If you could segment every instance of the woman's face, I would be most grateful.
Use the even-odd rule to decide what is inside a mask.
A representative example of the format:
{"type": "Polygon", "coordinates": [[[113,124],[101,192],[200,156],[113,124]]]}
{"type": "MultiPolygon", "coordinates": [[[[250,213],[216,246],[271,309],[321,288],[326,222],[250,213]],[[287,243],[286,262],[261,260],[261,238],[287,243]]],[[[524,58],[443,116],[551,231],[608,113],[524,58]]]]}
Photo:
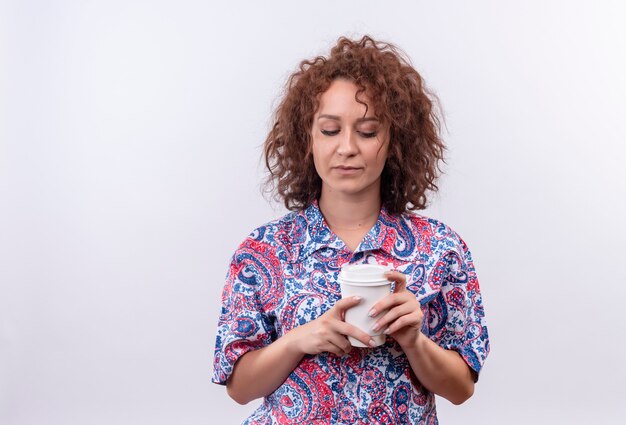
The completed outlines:
{"type": "Polygon", "coordinates": [[[386,161],[389,143],[388,128],[379,121],[368,97],[362,92],[358,98],[368,104],[367,113],[365,105],[357,102],[355,97],[358,87],[349,80],[338,79],[332,82],[328,90],[321,95],[318,110],[314,115],[312,127],[312,151],[315,168],[322,181],[322,193],[335,192],[342,195],[355,196],[370,194],[379,196],[381,175],[386,161]]]}

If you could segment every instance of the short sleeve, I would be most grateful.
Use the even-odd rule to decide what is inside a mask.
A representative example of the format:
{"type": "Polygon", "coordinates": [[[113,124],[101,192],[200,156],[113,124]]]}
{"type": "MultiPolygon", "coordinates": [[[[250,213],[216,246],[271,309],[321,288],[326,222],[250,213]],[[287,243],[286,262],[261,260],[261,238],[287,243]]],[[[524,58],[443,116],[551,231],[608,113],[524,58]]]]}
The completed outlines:
{"type": "Polygon", "coordinates": [[[259,294],[263,289],[270,286],[270,274],[266,272],[263,262],[258,253],[253,249],[245,248],[245,241],[234,255],[227,273],[222,296],[222,304],[217,331],[214,358],[214,368],[212,382],[219,384],[226,384],[238,359],[246,353],[267,346],[273,341],[275,333],[272,320],[265,311],[265,307],[259,294]]]}
{"type": "Polygon", "coordinates": [[[445,251],[436,266],[430,278],[432,286],[440,287],[440,293],[429,303],[427,313],[427,326],[430,337],[443,348],[457,351],[469,366],[478,375],[489,352],[489,340],[484,311],[482,297],[471,254],[468,248],[462,239],[453,233],[451,245],[445,251]]]}

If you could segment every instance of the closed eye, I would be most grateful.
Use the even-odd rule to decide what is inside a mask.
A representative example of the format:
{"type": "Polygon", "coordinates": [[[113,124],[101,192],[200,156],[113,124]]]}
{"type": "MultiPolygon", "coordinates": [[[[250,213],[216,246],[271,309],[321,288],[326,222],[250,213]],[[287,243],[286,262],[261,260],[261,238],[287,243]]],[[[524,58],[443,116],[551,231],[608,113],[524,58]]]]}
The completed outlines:
{"type": "Polygon", "coordinates": [[[359,132],[360,135],[365,138],[371,138],[376,137],[377,133],[375,132],[359,132]]]}
{"type": "Polygon", "coordinates": [[[340,130],[323,130],[322,128],[321,133],[324,135],[329,136],[333,136],[338,134],[340,130]]]}

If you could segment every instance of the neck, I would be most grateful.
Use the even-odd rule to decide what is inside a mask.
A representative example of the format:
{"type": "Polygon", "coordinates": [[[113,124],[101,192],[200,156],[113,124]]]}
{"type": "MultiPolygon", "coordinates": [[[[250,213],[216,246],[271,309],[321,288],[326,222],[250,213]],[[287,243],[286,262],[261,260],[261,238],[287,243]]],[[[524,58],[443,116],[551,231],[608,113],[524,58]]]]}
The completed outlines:
{"type": "Polygon", "coordinates": [[[336,231],[343,231],[368,230],[375,224],[379,215],[381,206],[381,201],[379,192],[376,196],[367,196],[350,198],[339,196],[332,196],[332,194],[322,191],[319,202],[319,208],[331,230],[336,231]]]}

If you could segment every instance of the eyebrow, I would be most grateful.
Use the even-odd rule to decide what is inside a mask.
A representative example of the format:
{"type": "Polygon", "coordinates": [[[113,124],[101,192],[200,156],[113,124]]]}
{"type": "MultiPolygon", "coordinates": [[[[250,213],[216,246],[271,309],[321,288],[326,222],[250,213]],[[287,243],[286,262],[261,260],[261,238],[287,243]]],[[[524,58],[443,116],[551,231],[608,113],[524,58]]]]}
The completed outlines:
{"type": "MultiPolygon", "coordinates": [[[[330,119],[333,120],[340,121],[341,119],[339,116],[327,114],[323,114],[319,115],[318,120],[324,118],[330,119]]],[[[379,120],[378,118],[374,117],[362,117],[364,118],[360,118],[355,122],[359,123],[363,122],[374,121],[378,122],[379,120]]]]}

